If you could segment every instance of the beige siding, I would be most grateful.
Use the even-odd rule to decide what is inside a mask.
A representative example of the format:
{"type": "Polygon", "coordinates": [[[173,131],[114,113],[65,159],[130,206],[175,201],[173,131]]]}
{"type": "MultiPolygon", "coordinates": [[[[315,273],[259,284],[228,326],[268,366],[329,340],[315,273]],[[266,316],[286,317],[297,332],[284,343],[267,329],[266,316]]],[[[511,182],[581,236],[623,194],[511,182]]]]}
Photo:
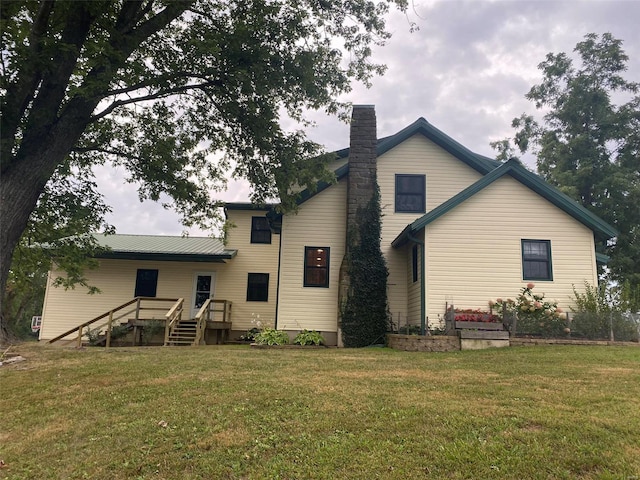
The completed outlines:
{"type": "Polygon", "coordinates": [[[236,257],[228,262],[229,268],[225,275],[225,292],[233,302],[233,330],[246,330],[253,327],[251,320],[259,314],[261,319],[268,321],[275,321],[277,296],[277,276],[280,235],[273,234],[271,244],[251,244],[251,216],[264,216],[265,211],[228,210],[228,217],[236,226],[230,230],[227,236],[227,248],[239,250],[236,257]],[[269,273],[269,283],[268,302],[246,302],[247,277],[248,273],[269,273]]]}
{"type": "Polygon", "coordinates": [[[498,180],[468,200],[427,226],[426,270],[427,274],[427,314],[432,325],[445,312],[445,302],[449,301],[462,308],[486,308],[489,300],[499,298],[514,298],[522,287],[530,281],[522,281],[521,239],[551,240],[553,281],[535,281],[536,286],[534,291],[545,294],[548,299],[558,301],[560,306],[566,309],[571,303],[573,284],[579,289],[586,280],[593,285],[597,282],[593,235],[592,231],[529,189],[510,177],[498,180]]]}
{"type": "MultiPolygon", "coordinates": [[[[407,316],[404,323],[407,323],[411,325],[421,325],[421,289],[420,287],[423,275],[420,267],[421,263],[421,246],[418,244],[417,253],[418,277],[417,281],[413,282],[413,267],[412,263],[413,253],[413,243],[409,243],[402,248],[405,250],[407,258],[407,273],[408,299],[407,316]]],[[[419,240],[422,240],[424,236],[423,231],[417,236],[419,240]]]]}
{"type": "MultiPolygon", "coordinates": [[[[145,261],[101,259],[99,269],[86,271],[89,284],[99,287],[102,293],[88,296],[86,288],[80,287],[68,291],[51,286],[51,280],[62,273],[51,271],[43,312],[43,324],[40,334],[40,339],[50,339],[76,326],[132,299],[134,295],[137,269],[158,269],[157,297],[174,298],[183,297],[188,306],[192,302],[194,275],[200,272],[215,272],[214,298],[233,301],[232,320],[234,330],[245,330],[251,328],[252,313],[264,319],[274,319],[277,287],[277,260],[280,235],[272,235],[272,244],[250,244],[251,215],[261,215],[265,212],[231,211],[230,218],[236,226],[228,234],[228,248],[238,249],[238,255],[225,263],[145,261]],[[247,273],[269,273],[269,302],[246,302],[247,273]]],[[[159,311],[155,317],[163,315],[159,311]]],[[[190,313],[190,307],[185,312],[190,313]]]]}
{"type": "MultiPolygon", "coordinates": [[[[77,287],[71,290],[53,287],[50,283],[47,287],[46,302],[43,314],[43,322],[40,334],[40,339],[50,339],[72,328],[112,309],[132,299],[134,295],[137,269],[158,269],[157,297],[168,298],[185,298],[185,302],[190,303],[194,272],[213,271],[217,272],[214,296],[221,299],[219,285],[225,268],[225,264],[142,261],[102,259],[98,269],[87,271],[86,276],[90,285],[97,286],[102,292],[98,294],[88,295],[85,287],[77,287]]],[[[150,318],[162,318],[162,313],[158,312],[152,315],[143,315],[150,318]]],[[[50,273],[50,279],[59,276],[61,272],[54,271],[50,273]]]]}
{"type": "Polygon", "coordinates": [[[338,302],[338,282],[340,266],[344,255],[346,231],[346,181],[341,181],[304,203],[296,214],[286,215],[283,219],[279,300],[278,305],[278,328],[289,330],[310,329],[328,332],[337,332],[338,302]],[[304,246],[330,247],[329,288],[324,288],[303,286],[304,246]]]}
{"type": "Polygon", "coordinates": [[[480,174],[421,135],[415,135],[378,158],[377,167],[377,176],[381,195],[382,217],[382,250],[389,268],[388,289],[389,306],[395,322],[399,318],[406,319],[408,315],[409,296],[407,278],[411,272],[407,270],[407,261],[405,251],[393,249],[390,244],[404,228],[423,214],[395,213],[395,174],[426,174],[426,207],[429,211],[481,178],[480,174]]]}

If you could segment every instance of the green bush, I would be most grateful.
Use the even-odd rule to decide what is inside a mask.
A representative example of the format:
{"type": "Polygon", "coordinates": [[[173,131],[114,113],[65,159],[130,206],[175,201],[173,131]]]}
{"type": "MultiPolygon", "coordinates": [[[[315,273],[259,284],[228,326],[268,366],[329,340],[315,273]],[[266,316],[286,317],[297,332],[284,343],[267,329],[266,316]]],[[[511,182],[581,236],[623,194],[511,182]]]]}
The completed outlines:
{"type": "Polygon", "coordinates": [[[304,346],[309,345],[314,345],[318,346],[324,343],[324,339],[320,333],[314,330],[310,331],[304,329],[295,337],[294,342],[295,344],[304,346]]]}
{"type": "Polygon", "coordinates": [[[619,341],[638,341],[639,337],[638,325],[633,316],[625,314],[618,306],[615,300],[616,296],[610,287],[603,283],[597,288],[585,282],[585,293],[579,293],[574,289],[574,294],[576,306],[573,310],[571,325],[571,336],[589,339],[610,339],[613,333],[613,339],[619,341]]]}
{"type": "MultiPolygon", "coordinates": [[[[98,327],[94,329],[87,328],[85,335],[88,339],[89,345],[92,346],[99,345],[106,337],[106,330],[104,331],[101,330],[102,327],[98,327]]],[[[125,337],[128,333],[131,328],[127,325],[113,324],[111,331],[111,341],[113,341],[125,337]]]]}
{"type": "Polygon", "coordinates": [[[507,314],[512,316],[517,314],[516,335],[531,335],[545,337],[566,337],[569,332],[565,315],[555,301],[546,300],[544,294],[533,293],[536,284],[528,283],[521,291],[515,300],[509,299],[505,300],[501,299],[489,302],[491,309],[500,315],[507,314]]]}
{"type": "Polygon", "coordinates": [[[284,345],[289,343],[289,338],[286,332],[269,327],[264,327],[259,333],[255,335],[254,339],[256,344],[263,345],[284,345]]]}
{"type": "Polygon", "coordinates": [[[239,340],[242,341],[250,342],[254,342],[255,340],[256,335],[260,333],[260,329],[255,327],[253,327],[245,332],[244,334],[240,335],[239,340]]]}

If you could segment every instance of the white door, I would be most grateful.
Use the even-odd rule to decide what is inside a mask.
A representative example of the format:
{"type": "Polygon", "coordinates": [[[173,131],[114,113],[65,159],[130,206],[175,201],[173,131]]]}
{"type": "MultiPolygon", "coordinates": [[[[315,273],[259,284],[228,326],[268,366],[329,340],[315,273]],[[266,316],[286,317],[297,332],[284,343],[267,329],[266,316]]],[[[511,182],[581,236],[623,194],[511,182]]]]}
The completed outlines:
{"type": "Polygon", "coordinates": [[[215,282],[215,272],[198,272],[194,274],[193,287],[193,292],[191,306],[191,318],[195,318],[200,308],[208,298],[213,298],[215,282]]]}

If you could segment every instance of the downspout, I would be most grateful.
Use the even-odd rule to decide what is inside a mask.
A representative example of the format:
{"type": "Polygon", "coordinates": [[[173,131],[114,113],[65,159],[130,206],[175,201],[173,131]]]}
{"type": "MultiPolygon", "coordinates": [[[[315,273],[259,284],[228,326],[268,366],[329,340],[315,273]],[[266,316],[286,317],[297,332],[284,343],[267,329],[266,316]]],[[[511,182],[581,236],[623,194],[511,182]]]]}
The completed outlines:
{"type": "Polygon", "coordinates": [[[276,303],[275,307],[276,307],[274,323],[274,330],[278,328],[279,304],[279,299],[281,276],[281,266],[282,244],[282,228],[281,228],[279,236],[278,259],[277,276],[276,299],[276,303]]]}
{"type": "Polygon", "coordinates": [[[425,275],[425,243],[417,238],[414,237],[410,234],[408,234],[407,238],[419,246],[420,256],[420,267],[421,271],[420,276],[420,286],[421,330],[421,335],[426,335],[426,306],[425,283],[424,279],[425,275]]]}

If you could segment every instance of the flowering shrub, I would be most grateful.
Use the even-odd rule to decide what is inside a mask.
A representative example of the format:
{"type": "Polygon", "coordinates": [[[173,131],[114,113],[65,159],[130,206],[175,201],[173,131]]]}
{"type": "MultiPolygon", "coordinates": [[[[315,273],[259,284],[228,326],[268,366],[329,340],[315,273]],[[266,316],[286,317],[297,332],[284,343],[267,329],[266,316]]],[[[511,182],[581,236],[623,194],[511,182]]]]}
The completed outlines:
{"type": "Polygon", "coordinates": [[[477,309],[457,309],[457,307],[454,311],[455,317],[455,321],[460,322],[481,322],[488,323],[495,322],[499,322],[502,320],[497,315],[477,309]]]}
{"type": "Polygon", "coordinates": [[[269,325],[262,322],[259,315],[252,314],[252,323],[256,325],[255,329],[251,329],[253,330],[257,329],[257,333],[254,333],[253,338],[256,344],[263,345],[284,345],[289,343],[289,338],[287,333],[281,330],[277,330],[269,325]]]}
{"type": "Polygon", "coordinates": [[[546,300],[544,294],[537,294],[533,292],[535,285],[530,283],[522,289],[515,301],[511,299],[504,300],[500,299],[489,302],[490,307],[497,310],[499,312],[504,311],[517,314],[517,333],[545,336],[562,336],[570,333],[565,321],[566,316],[563,313],[562,309],[557,306],[557,302],[553,302],[546,300]]]}

